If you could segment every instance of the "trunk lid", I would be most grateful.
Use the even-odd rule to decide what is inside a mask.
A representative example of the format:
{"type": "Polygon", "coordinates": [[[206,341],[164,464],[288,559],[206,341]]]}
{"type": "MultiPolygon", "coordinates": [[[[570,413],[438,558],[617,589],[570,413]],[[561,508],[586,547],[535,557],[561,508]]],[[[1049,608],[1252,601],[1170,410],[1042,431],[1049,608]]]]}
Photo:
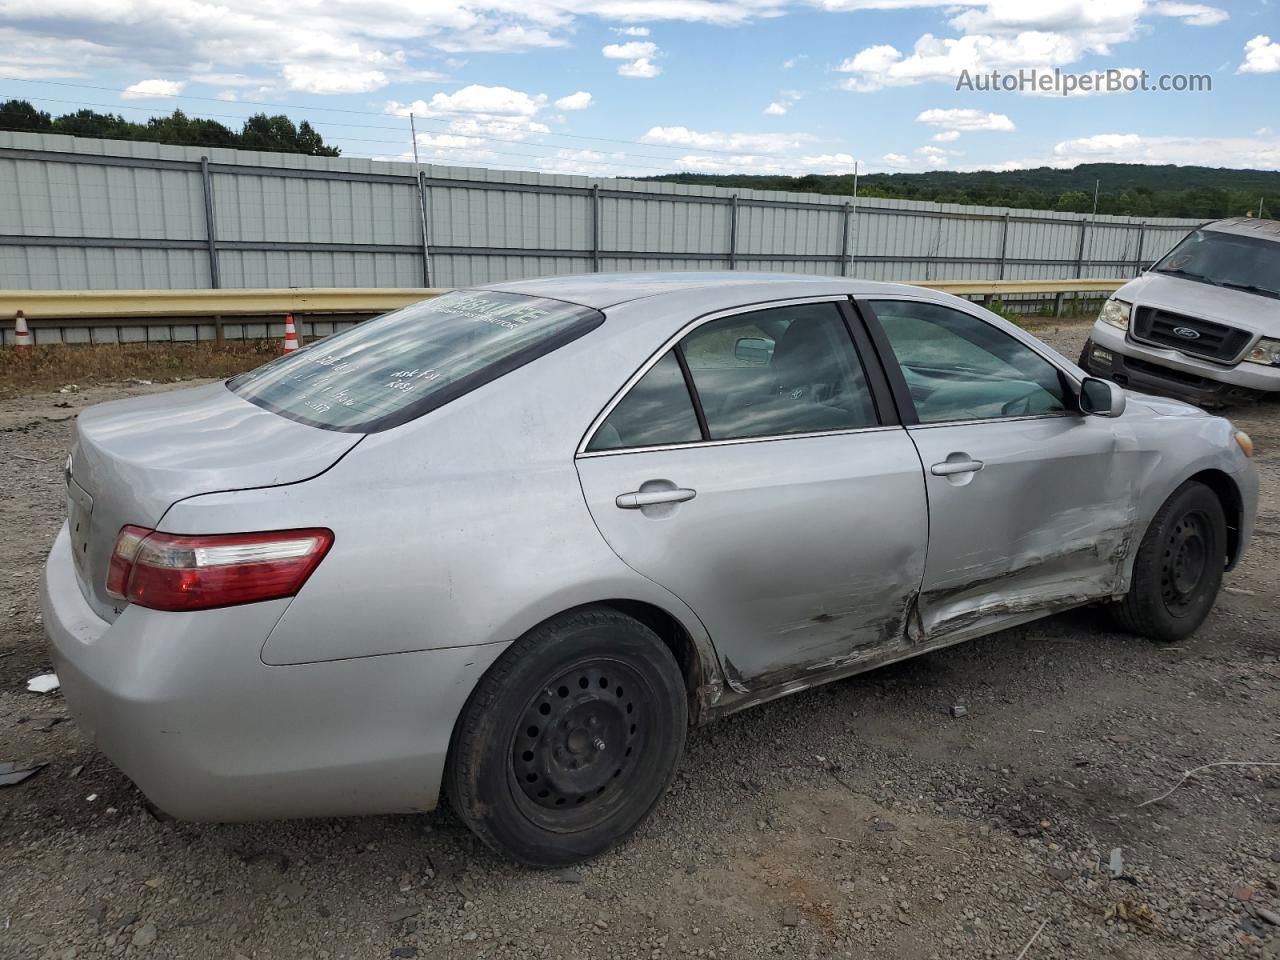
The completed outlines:
{"type": "Polygon", "coordinates": [[[67,471],[68,519],[78,578],[84,595],[100,616],[114,620],[120,604],[105,593],[107,569],[116,534],[125,523],[156,528],[169,507],[178,500],[204,493],[297,483],[322,473],[363,438],[363,434],[335,432],[301,424],[268,411],[236,396],[221,382],[196,388],[106,403],[84,410],[79,417],[67,471]]]}

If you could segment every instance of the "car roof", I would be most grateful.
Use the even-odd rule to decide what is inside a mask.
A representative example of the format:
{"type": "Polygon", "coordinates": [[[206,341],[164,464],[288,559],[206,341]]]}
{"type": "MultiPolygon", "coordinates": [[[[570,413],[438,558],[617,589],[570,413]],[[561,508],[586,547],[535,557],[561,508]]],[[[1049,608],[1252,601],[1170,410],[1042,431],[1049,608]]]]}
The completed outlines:
{"type": "Polygon", "coordinates": [[[1254,218],[1250,217],[1236,217],[1205,224],[1202,229],[1253,237],[1280,243],[1280,220],[1254,218]]]}
{"type": "Polygon", "coordinates": [[[484,285],[481,289],[514,293],[563,301],[601,309],[637,300],[696,292],[702,295],[699,299],[714,299],[727,307],[769,299],[833,295],[891,295],[918,294],[926,291],[903,284],[878,282],[842,277],[827,277],[787,273],[764,273],[733,271],[669,271],[665,272],[610,273],[588,274],[514,281],[484,285]],[[762,285],[769,287],[767,297],[762,297],[762,285]]]}

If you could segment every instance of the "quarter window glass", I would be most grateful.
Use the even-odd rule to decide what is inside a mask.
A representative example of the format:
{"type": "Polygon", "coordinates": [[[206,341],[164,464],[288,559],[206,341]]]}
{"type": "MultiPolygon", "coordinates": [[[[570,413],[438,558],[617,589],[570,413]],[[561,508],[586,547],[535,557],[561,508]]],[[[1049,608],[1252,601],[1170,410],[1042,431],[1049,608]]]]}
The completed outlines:
{"type": "Polygon", "coordinates": [[[626,394],[596,431],[587,448],[592,451],[694,442],[702,439],[696,416],[680,366],[673,352],[667,352],[626,394]]]}
{"type": "Polygon", "coordinates": [[[871,304],[906,378],[920,421],[925,423],[1062,413],[1068,409],[1061,377],[1055,367],[1026,346],[978,317],[938,305],[914,302],[875,301],[871,304]]]}
{"type": "Polygon", "coordinates": [[[873,426],[878,422],[868,385],[851,339],[835,303],[823,303],[774,308],[708,322],[688,335],[681,344],[713,440],[836,430],[873,426]]]}

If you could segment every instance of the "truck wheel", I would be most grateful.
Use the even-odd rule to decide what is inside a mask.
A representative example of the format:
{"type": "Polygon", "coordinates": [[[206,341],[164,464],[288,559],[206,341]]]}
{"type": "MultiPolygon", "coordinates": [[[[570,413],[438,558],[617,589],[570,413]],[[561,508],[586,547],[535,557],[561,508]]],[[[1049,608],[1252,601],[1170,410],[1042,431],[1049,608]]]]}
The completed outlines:
{"type": "Polygon", "coordinates": [[[652,630],[630,617],[607,608],[593,608],[556,617],[517,640],[477,684],[455,728],[445,778],[451,804],[463,822],[494,850],[531,866],[550,867],[579,862],[597,855],[626,839],[648,815],[666,790],[682,753],[688,721],[688,707],[682,673],[669,649],[652,630]]]}
{"type": "Polygon", "coordinates": [[[1190,636],[1207,617],[1219,590],[1226,561],[1226,523],[1223,509],[1216,495],[1203,484],[1189,481],[1177,489],[1156,513],[1140,545],[1128,594],[1109,608],[1116,623],[1126,631],[1163,642],[1179,641],[1190,636]]]}

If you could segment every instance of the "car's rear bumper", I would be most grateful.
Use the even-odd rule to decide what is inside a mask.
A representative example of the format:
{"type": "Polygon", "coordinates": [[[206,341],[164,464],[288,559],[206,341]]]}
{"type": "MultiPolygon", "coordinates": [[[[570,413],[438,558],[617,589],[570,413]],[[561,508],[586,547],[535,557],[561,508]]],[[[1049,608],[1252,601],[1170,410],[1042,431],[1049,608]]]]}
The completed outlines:
{"type": "Polygon", "coordinates": [[[1280,368],[1257,364],[1241,364],[1229,367],[1198,360],[1176,351],[1133,342],[1121,331],[1107,324],[1096,322],[1091,332],[1084,359],[1089,372],[1142,392],[1163,394],[1199,403],[1221,403],[1254,398],[1259,394],[1280,391],[1280,368]]]}
{"type": "Polygon", "coordinates": [[[66,527],[54,543],[41,583],[41,607],[57,673],[75,721],[160,810],[183,819],[234,820],[423,811],[436,806],[453,723],[475,681],[499,654],[503,644],[407,653],[287,666],[268,666],[260,658],[264,641],[290,600],[280,600],[183,615],[129,607],[112,624],[98,617],[85,600],[74,575],[66,527]]]}

